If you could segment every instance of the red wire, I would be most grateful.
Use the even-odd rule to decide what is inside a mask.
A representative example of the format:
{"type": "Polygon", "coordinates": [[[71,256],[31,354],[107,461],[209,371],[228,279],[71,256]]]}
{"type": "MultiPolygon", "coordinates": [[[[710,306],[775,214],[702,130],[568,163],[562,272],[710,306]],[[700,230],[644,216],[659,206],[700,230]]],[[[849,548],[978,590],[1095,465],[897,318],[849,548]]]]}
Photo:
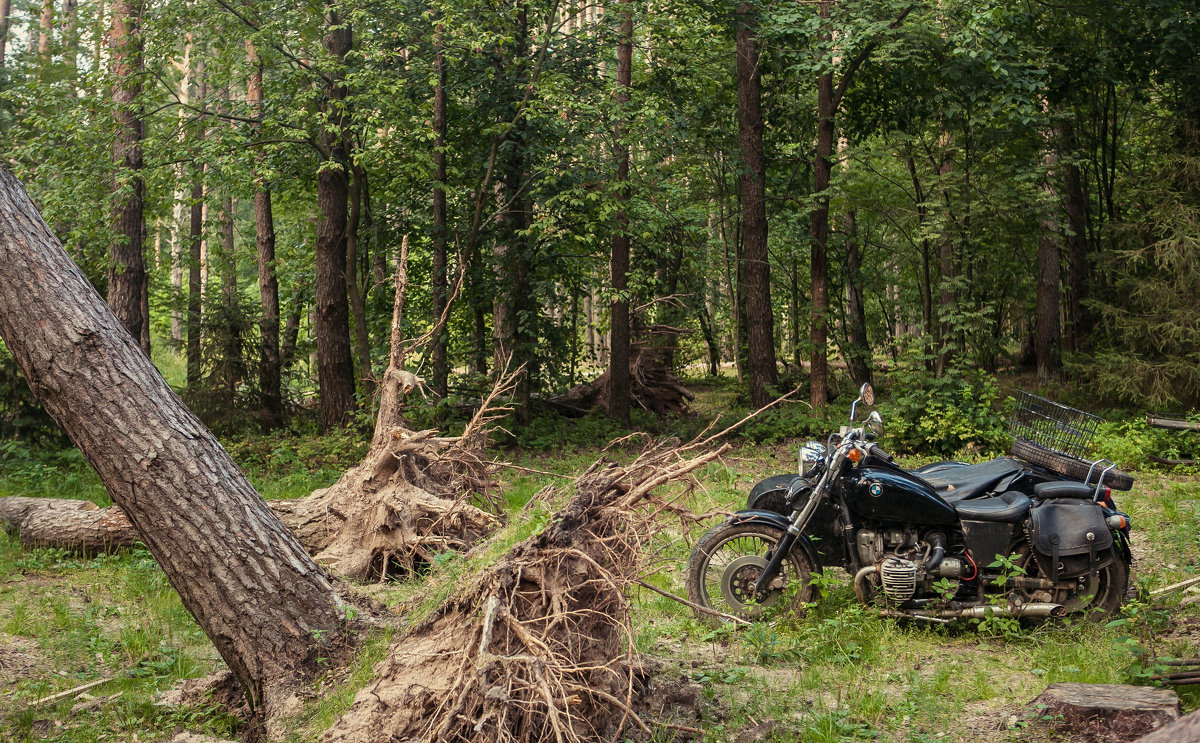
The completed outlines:
{"type": "Polygon", "coordinates": [[[978,567],[969,552],[964,552],[964,555],[971,564],[974,569],[973,575],[969,578],[963,578],[963,580],[973,580],[978,577],[978,567]]]}

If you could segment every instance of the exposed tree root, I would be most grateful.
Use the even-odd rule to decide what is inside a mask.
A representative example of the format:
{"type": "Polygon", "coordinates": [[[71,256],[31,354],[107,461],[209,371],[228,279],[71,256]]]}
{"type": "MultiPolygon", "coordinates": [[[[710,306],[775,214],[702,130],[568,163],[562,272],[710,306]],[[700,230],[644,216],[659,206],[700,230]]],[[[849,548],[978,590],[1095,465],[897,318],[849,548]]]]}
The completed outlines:
{"type": "Polygon", "coordinates": [[[374,669],[375,680],[358,694],[352,708],[325,734],[324,743],[365,743],[378,740],[569,742],[595,740],[629,724],[646,728],[632,711],[635,679],[625,590],[640,570],[640,546],[652,532],[654,516],[664,506],[649,495],[653,489],[673,480],[688,479],[694,470],[720,455],[724,448],[685,458],[695,447],[660,445],[648,449],[630,466],[599,463],[575,481],[575,495],[542,533],[517,545],[393,645],[387,658],[374,669]]]}

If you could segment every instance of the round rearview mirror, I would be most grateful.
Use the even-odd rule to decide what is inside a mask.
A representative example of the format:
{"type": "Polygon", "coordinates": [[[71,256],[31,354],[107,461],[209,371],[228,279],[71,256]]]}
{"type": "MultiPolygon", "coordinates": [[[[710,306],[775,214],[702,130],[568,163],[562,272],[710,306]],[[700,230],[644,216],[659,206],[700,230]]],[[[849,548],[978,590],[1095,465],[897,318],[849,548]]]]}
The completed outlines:
{"type": "Polygon", "coordinates": [[[883,421],[882,417],[878,411],[871,411],[865,424],[866,428],[877,436],[882,436],[884,431],[883,421]]]}
{"type": "Polygon", "coordinates": [[[868,405],[875,405],[875,396],[872,385],[869,383],[864,383],[860,389],[860,396],[864,403],[868,405]]]}

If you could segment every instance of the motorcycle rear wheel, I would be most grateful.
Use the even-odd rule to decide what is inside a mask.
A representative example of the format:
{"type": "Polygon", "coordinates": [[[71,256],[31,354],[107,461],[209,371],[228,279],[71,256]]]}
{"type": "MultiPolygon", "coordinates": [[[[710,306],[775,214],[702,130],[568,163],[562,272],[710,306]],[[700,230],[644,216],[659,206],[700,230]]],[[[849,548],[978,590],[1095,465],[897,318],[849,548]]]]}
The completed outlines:
{"type": "MultiPolygon", "coordinates": [[[[1096,571],[1095,576],[1084,576],[1077,580],[1078,588],[1067,591],[1065,596],[1055,596],[1055,600],[1063,605],[1071,615],[1100,620],[1119,611],[1127,596],[1129,581],[1129,568],[1119,550],[1111,549],[1108,564],[1096,571]]],[[[1018,562],[1032,577],[1050,577],[1041,575],[1040,567],[1037,561],[1030,558],[1027,552],[1025,557],[1018,562]]]]}
{"type": "MultiPolygon", "coordinates": [[[[813,565],[803,549],[793,549],[781,565],[779,574],[774,582],[781,585],[770,590],[765,598],[756,601],[749,594],[750,588],[757,579],[776,545],[783,536],[782,530],[761,524],[732,525],[725,523],[711,529],[700,538],[692,552],[687,565],[686,584],[688,599],[694,604],[748,621],[754,621],[784,601],[793,609],[813,600],[817,590],[810,583],[813,573],[820,572],[820,566],[813,565]]],[[[695,611],[698,619],[712,626],[718,626],[723,620],[708,612],[695,611]]]]}

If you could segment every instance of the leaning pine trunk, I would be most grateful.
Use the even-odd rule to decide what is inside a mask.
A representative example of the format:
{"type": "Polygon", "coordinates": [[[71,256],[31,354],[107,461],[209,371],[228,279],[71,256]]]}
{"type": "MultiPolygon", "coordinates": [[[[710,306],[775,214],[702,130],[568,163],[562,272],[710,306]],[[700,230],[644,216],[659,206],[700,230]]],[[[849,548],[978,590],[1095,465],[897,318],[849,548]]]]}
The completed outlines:
{"type": "Polygon", "coordinates": [[[0,335],[17,361],[35,395],[95,468],[114,502],[123,510],[175,589],[256,705],[283,701],[291,685],[311,676],[317,647],[342,642],[345,618],[329,578],[271,511],[206,427],[185,407],[50,232],[20,183],[6,168],[0,167],[0,320],[0,335]]]}

